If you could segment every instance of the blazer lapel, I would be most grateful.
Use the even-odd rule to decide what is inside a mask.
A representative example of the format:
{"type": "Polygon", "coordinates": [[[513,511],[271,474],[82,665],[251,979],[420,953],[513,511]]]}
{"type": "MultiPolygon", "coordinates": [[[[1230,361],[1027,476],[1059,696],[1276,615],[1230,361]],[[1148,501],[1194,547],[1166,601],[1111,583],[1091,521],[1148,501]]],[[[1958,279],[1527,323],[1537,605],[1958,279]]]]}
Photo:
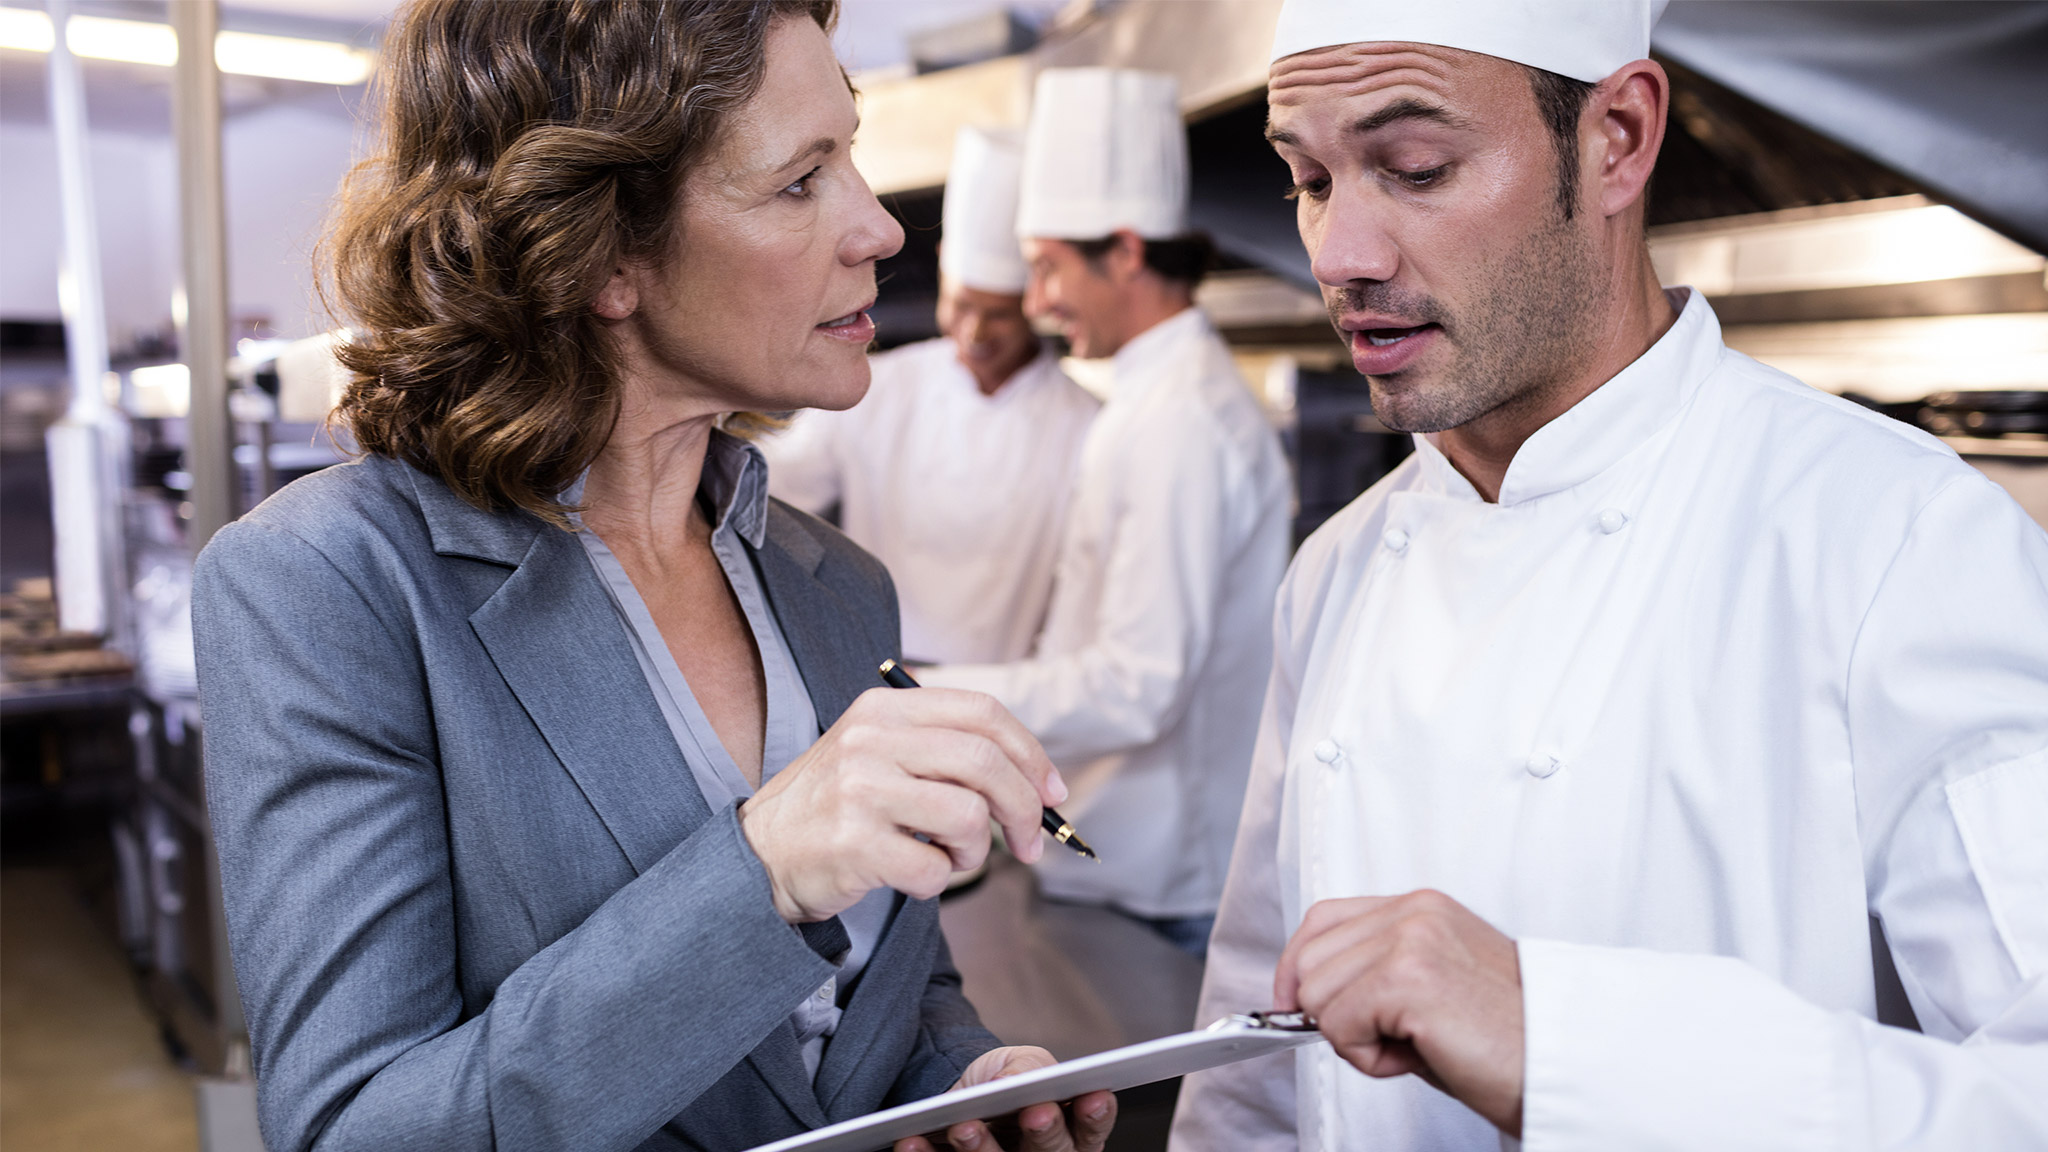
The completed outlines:
{"type": "MultiPolygon", "coordinates": [[[[918,1017],[931,965],[931,935],[938,930],[937,901],[904,898],[900,902],[863,972],[824,1056],[814,1086],[814,1093],[831,1122],[844,1121],[873,1107],[873,1100],[842,1098],[852,1078],[868,1064],[867,1057],[879,1037],[891,1031],[891,1023],[918,1017]]],[[[877,1069],[865,1067],[871,1075],[877,1069]]]]}
{"type": "Polygon", "coordinates": [[[828,1123],[803,1062],[801,1048],[797,1041],[793,1025],[786,1019],[777,1024],[765,1040],[750,1053],[747,1059],[757,1073],[798,1120],[808,1129],[823,1127],[828,1123]]]}
{"type": "Polygon", "coordinates": [[[871,619],[875,606],[853,604],[817,575],[826,550],[797,517],[778,504],[770,502],[765,541],[756,556],[766,594],[811,697],[821,729],[830,727],[860,693],[880,685],[879,664],[897,655],[894,636],[881,641],[871,619]]]}
{"type": "Polygon", "coordinates": [[[565,532],[541,524],[512,576],[469,618],[474,631],[516,697],[635,868],[645,872],[711,814],[649,688],[616,613],[578,541],[565,532]]]}

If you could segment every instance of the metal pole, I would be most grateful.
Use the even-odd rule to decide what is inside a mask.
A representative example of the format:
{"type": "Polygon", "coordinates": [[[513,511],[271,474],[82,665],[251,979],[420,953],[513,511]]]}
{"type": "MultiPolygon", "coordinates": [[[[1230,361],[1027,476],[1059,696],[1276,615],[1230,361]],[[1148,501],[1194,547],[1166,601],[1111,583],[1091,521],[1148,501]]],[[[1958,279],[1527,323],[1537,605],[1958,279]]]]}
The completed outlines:
{"type": "Polygon", "coordinates": [[[195,553],[236,514],[239,472],[233,458],[234,436],[228,406],[228,327],[224,187],[222,171],[220,81],[214,50],[219,18],[217,0],[177,0],[168,6],[179,46],[173,81],[173,122],[178,157],[185,313],[180,339],[183,358],[191,373],[186,469],[192,477],[189,543],[195,553]]]}
{"type": "Polygon", "coordinates": [[[63,238],[59,287],[71,388],[66,414],[45,433],[55,542],[54,568],[61,629],[101,635],[118,646],[124,639],[121,587],[125,584],[122,525],[126,436],[119,414],[106,403],[103,390],[109,359],[85,114],[83,79],[67,41],[69,12],[67,0],[48,0],[54,40],[48,63],[49,98],[57,153],[63,238]]]}
{"type": "MultiPolygon", "coordinates": [[[[241,474],[234,460],[235,428],[229,406],[226,241],[219,71],[214,53],[220,16],[216,0],[173,0],[168,6],[179,46],[173,81],[173,122],[178,157],[185,300],[181,348],[191,379],[186,465],[192,479],[188,543],[195,554],[236,515],[241,474]]],[[[217,854],[210,824],[206,830],[210,928],[214,967],[208,988],[219,1015],[215,1024],[225,1053],[224,1067],[203,1069],[210,1074],[247,1074],[246,1031],[234,976],[220,898],[217,854]]],[[[204,739],[187,728],[185,739],[196,739],[204,739]]]]}

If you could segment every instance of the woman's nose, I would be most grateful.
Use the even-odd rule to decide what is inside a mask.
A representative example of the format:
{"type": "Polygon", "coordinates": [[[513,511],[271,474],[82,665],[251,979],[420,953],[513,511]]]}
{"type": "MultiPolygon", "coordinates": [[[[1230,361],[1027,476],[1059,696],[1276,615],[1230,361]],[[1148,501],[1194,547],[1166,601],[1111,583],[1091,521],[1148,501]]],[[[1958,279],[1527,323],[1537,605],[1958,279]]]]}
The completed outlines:
{"type": "Polygon", "coordinates": [[[892,256],[902,249],[905,237],[902,225],[882,206],[862,178],[860,182],[860,203],[853,225],[841,247],[843,262],[851,266],[892,256]]]}

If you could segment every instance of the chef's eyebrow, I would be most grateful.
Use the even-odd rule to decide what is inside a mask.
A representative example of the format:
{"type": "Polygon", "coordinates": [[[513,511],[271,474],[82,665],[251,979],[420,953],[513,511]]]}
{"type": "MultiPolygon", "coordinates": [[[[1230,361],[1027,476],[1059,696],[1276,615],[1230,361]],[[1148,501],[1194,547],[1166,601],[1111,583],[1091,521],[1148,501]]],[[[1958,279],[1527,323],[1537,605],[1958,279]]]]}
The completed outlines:
{"type": "MultiPolygon", "coordinates": [[[[1472,128],[1472,121],[1445,108],[1410,97],[1405,97],[1351,123],[1346,131],[1354,135],[1368,135],[1397,122],[1412,120],[1428,121],[1459,130],[1472,128]]],[[[1294,134],[1276,128],[1269,122],[1264,133],[1268,142],[1299,147],[1299,140],[1294,134]]]]}
{"type": "Polygon", "coordinates": [[[1455,129],[1466,129],[1472,126],[1469,120],[1439,105],[1430,104],[1414,98],[1402,98],[1373,113],[1354,122],[1349,129],[1351,133],[1360,135],[1372,133],[1393,123],[1406,120],[1420,120],[1432,122],[1455,129]]]}

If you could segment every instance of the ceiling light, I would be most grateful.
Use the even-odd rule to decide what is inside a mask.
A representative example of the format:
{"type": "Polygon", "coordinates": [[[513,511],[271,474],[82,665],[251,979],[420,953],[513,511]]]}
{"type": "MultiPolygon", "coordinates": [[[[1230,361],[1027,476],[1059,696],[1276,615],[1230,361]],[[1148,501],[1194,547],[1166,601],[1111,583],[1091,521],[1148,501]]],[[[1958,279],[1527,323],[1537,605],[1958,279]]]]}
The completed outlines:
{"type": "Polygon", "coordinates": [[[216,62],[223,72],[344,86],[362,83],[370,77],[376,60],[372,53],[341,43],[228,31],[221,31],[216,39],[216,62]]]}
{"type": "MultiPolygon", "coordinates": [[[[367,80],[374,68],[376,53],[337,42],[226,31],[218,33],[215,45],[215,62],[223,72],[336,85],[355,85],[367,80]]],[[[166,24],[76,15],[68,21],[67,42],[72,52],[81,57],[162,66],[174,65],[178,56],[175,32],[166,24]]],[[[47,13],[17,8],[0,8],[0,48],[47,52],[54,46],[54,33],[47,13]]]]}
{"type": "Polygon", "coordinates": [[[1897,198],[1653,228],[1648,241],[1662,283],[1690,285],[1712,297],[1760,293],[1823,290],[2041,272],[2048,260],[1954,210],[1915,195],[1897,198]]]}

